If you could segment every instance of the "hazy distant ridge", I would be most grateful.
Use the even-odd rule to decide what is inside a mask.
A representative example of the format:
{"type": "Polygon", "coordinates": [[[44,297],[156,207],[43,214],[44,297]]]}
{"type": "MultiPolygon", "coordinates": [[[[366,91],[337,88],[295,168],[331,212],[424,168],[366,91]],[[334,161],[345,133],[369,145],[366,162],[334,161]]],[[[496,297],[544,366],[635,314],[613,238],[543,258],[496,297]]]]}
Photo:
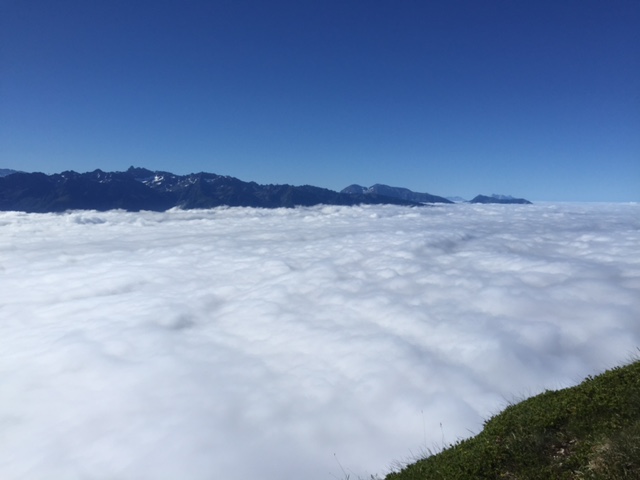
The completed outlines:
{"type": "Polygon", "coordinates": [[[447,198],[426,193],[415,192],[406,188],[398,187],[394,187],[382,184],[376,184],[370,187],[366,187],[356,184],[351,184],[340,192],[353,195],[381,195],[414,202],[423,203],[445,203],[449,204],[454,203],[475,203],[520,204],[531,204],[531,202],[522,198],[515,198],[509,195],[492,194],[491,196],[479,195],[468,202],[460,197],[451,197],[447,198]]]}
{"type": "Polygon", "coordinates": [[[0,168],[0,177],[4,177],[10,175],[14,173],[18,173],[18,171],[10,169],[8,169],[0,168]]]}
{"type": "Polygon", "coordinates": [[[532,202],[523,198],[515,198],[509,195],[500,195],[494,194],[490,196],[480,195],[473,198],[469,203],[484,204],[496,203],[499,204],[531,204],[532,202]]]}
{"type": "Polygon", "coordinates": [[[394,187],[382,184],[376,184],[370,187],[365,187],[355,184],[353,184],[345,188],[340,192],[352,195],[381,195],[413,202],[424,203],[454,203],[446,198],[439,196],[426,193],[415,192],[406,188],[398,187],[394,187]]]}

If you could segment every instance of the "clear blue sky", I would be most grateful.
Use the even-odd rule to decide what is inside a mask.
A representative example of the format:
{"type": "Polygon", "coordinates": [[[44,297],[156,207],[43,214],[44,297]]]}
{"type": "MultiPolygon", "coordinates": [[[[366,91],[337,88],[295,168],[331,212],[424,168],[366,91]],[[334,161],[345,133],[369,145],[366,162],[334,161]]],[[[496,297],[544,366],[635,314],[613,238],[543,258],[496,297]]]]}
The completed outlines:
{"type": "Polygon", "coordinates": [[[265,183],[311,184],[339,190],[351,183],[384,183],[442,195],[511,194],[537,200],[640,201],[640,2],[636,0],[515,1],[333,0],[250,1],[126,0],[0,0],[0,167],[52,173],[67,170],[123,170],[132,165],[181,173],[207,171],[265,183]]]}

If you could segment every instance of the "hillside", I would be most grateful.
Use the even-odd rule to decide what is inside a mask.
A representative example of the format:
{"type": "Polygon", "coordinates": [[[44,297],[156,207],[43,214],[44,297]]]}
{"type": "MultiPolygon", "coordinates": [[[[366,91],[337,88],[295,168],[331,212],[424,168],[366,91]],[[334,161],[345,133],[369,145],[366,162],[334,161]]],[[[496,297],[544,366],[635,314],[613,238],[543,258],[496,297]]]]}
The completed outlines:
{"type": "Polygon", "coordinates": [[[516,479],[521,480],[640,479],[640,360],[629,365],[615,368],[595,377],[589,377],[578,386],[557,391],[548,391],[508,407],[502,412],[487,421],[482,432],[473,438],[461,441],[437,454],[407,466],[399,472],[388,474],[385,480],[516,479]]]}

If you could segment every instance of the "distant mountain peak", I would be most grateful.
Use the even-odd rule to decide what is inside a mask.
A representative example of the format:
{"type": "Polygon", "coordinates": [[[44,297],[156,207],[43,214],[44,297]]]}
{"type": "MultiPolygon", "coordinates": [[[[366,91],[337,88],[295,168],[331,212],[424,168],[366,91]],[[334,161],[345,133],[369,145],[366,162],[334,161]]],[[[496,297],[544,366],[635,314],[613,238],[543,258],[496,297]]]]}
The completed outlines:
{"type": "Polygon", "coordinates": [[[490,196],[479,195],[472,199],[469,203],[482,204],[489,204],[493,203],[500,204],[533,204],[530,201],[523,198],[515,198],[511,196],[507,195],[498,195],[494,194],[490,196]]]}
{"type": "Polygon", "coordinates": [[[353,184],[340,191],[344,194],[355,195],[375,196],[386,197],[408,201],[419,203],[454,203],[446,198],[426,193],[415,192],[409,189],[401,187],[394,187],[382,184],[375,184],[370,187],[364,187],[357,184],[353,184]]]}
{"type": "Polygon", "coordinates": [[[342,190],[341,193],[350,194],[363,194],[367,193],[368,188],[357,184],[352,184],[342,190]]]}

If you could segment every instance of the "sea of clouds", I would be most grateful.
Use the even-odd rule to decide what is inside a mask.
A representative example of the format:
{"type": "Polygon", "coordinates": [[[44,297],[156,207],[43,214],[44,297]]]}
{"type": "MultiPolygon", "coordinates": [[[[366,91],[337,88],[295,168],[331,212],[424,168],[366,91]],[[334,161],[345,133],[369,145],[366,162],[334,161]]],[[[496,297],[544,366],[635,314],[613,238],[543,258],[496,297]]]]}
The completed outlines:
{"type": "Polygon", "coordinates": [[[387,473],[391,464],[481,431],[483,421],[511,402],[547,389],[575,385],[585,376],[630,360],[640,345],[640,204],[542,204],[538,205],[457,205],[418,208],[377,206],[282,209],[221,208],[212,210],[127,213],[122,211],[51,214],[0,213],[0,479],[246,480],[331,479],[387,473]]]}

